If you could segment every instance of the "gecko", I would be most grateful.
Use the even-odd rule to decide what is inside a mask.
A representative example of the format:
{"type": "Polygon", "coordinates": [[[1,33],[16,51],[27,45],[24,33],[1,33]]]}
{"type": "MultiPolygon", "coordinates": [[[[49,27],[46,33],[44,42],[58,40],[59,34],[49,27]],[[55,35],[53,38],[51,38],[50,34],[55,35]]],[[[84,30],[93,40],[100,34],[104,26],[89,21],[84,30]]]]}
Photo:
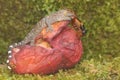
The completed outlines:
{"type": "Polygon", "coordinates": [[[39,21],[36,25],[26,36],[21,42],[15,43],[9,46],[8,54],[9,53],[11,53],[10,49],[11,51],[13,47],[14,48],[22,45],[27,45],[25,44],[30,43],[31,47],[32,46],[36,45],[34,43],[36,36],[38,36],[38,35],[42,30],[43,28],[47,27],[47,31],[52,31],[52,24],[59,21],[67,20],[71,20],[77,15],[73,14],[75,13],[69,10],[61,9],[63,10],[60,10],[54,13],[49,14],[51,15],[46,16],[39,21]]]}
{"type": "MultiPolygon", "coordinates": [[[[47,16],[46,16],[39,21],[36,25],[27,35],[21,42],[15,43],[9,46],[8,52],[8,56],[9,55],[7,60],[6,63],[9,64],[9,59],[12,58],[12,54],[11,56],[12,52],[12,49],[19,46],[25,45],[29,43],[30,43],[31,47],[32,46],[36,45],[34,43],[36,36],[38,36],[41,31],[46,27],[47,27],[47,31],[52,31],[52,24],[56,22],[61,21],[67,20],[71,21],[76,24],[77,27],[81,29],[84,34],[84,30],[85,31],[83,24],[81,24],[81,23],[76,17],[75,13],[69,10],[60,10],[58,11],[47,16]]],[[[8,69],[13,69],[9,66],[8,64],[8,69]]]]}

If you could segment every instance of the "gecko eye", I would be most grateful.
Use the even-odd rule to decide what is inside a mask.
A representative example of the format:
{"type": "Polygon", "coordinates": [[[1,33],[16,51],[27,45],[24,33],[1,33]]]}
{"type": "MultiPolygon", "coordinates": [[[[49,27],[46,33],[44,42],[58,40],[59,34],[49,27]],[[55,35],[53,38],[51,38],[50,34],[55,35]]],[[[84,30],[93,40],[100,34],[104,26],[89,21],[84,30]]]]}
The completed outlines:
{"type": "Polygon", "coordinates": [[[86,35],[86,29],[83,24],[82,26],[81,24],[80,28],[82,31],[83,36],[85,33],[86,35]]]}

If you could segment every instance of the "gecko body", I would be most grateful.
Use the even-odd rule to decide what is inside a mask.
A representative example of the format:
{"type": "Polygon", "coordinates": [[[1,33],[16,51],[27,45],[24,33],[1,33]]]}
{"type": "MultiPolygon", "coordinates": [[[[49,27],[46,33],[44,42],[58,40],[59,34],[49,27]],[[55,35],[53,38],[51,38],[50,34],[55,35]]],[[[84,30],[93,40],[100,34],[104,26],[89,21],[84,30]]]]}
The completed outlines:
{"type": "Polygon", "coordinates": [[[76,15],[72,12],[68,10],[60,10],[56,12],[51,14],[51,15],[45,17],[40,20],[36,25],[26,36],[21,42],[15,43],[9,46],[8,54],[8,58],[6,62],[8,65],[8,69],[12,69],[10,65],[9,64],[9,59],[12,58],[12,54],[11,56],[12,52],[12,49],[16,47],[28,44],[28,43],[32,46],[36,45],[35,44],[34,42],[36,37],[37,37],[42,30],[46,27],[48,28],[46,28],[48,32],[49,31],[52,31],[52,24],[56,22],[61,21],[68,20],[73,22],[77,27],[81,29],[81,31],[82,31],[86,32],[85,31],[83,24],[81,24],[81,23],[78,19],[77,21],[76,15]]]}
{"type": "Polygon", "coordinates": [[[51,14],[51,15],[45,17],[40,20],[36,25],[27,35],[21,42],[16,43],[9,46],[9,50],[10,50],[15,47],[23,45],[27,45],[25,44],[30,43],[31,46],[34,46],[34,42],[37,35],[38,37],[38,35],[42,30],[43,28],[47,27],[47,31],[52,31],[52,24],[59,21],[68,20],[72,20],[75,16],[76,15],[72,12],[68,10],[60,10],[56,12],[51,14]]]}

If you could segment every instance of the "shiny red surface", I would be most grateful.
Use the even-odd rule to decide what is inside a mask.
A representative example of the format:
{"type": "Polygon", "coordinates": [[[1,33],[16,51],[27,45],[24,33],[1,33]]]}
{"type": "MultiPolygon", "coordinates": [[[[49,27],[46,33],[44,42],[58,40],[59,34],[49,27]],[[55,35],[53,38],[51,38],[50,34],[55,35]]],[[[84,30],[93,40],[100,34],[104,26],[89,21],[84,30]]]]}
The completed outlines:
{"type": "MultiPolygon", "coordinates": [[[[67,69],[73,67],[80,59],[83,51],[82,49],[82,45],[81,40],[77,37],[77,33],[72,29],[66,25],[63,25],[67,23],[61,22],[63,23],[59,23],[63,26],[56,25],[58,26],[55,30],[55,26],[54,29],[55,31],[52,32],[47,34],[43,35],[44,40],[50,45],[49,47],[39,46],[34,46],[26,45],[21,47],[15,48],[12,51],[12,58],[10,59],[10,63],[9,63],[12,68],[12,71],[16,72],[14,73],[23,74],[27,73],[38,74],[48,74],[56,72],[60,69],[67,69]]],[[[38,44],[37,42],[36,44],[38,44]]]]}

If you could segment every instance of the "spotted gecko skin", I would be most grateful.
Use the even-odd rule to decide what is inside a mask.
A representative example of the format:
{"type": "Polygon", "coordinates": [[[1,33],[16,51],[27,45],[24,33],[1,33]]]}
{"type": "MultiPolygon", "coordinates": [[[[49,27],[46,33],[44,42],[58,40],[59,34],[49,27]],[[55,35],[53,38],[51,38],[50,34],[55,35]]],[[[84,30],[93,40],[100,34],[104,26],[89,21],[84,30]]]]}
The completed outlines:
{"type": "MultiPolygon", "coordinates": [[[[32,46],[36,45],[34,43],[35,39],[39,34],[46,26],[48,28],[46,28],[48,32],[49,31],[52,31],[52,24],[59,21],[70,20],[70,21],[77,16],[74,14],[74,12],[67,10],[60,10],[56,12],[51,14],[51,15],[45,17],[40,20],[36,25],[27,35],[21,42],[15,43],[9,46],[8,51],[8,56],[9,54],[7,62],[6,61],[7,65],[9,62],[9,58],[13,57],[11,56],[12,52],[12,49],[19,46],[25,45],[29,43],[30,43],[31,47],[32,46]]],[[[12,68],[8,65],[8,68],[10,69],[12,68]]]]}
{"type": "Polygon", "coordinates": [[[37,24],[27,35],[21,42],[13,44],[13,47],[21,46],[22,45],[27,45],[25,44],[30,43],[31,46],[35,45],[34,44],[34,42],[37,35],[38,37],[38,35],[42,30],[43,28],[48,27],[47,30],[48,31],[52,31],[52,24],[59,21],[68,20],[72,20],[75,16],[75,15],[72,11],[66,10],[60,10],[56,12],[51,14],[51,15],[45,17],[40,20],[37,24]]]}

